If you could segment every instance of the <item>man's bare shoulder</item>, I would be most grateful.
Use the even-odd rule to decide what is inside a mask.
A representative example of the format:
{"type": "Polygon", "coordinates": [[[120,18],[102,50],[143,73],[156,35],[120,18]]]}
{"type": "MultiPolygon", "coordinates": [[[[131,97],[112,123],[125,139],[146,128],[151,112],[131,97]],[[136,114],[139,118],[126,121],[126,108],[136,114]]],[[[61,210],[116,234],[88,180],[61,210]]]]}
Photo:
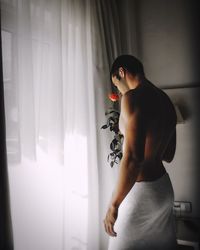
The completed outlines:
{"type": "Polygon", "coordinates": [[[122,96],[121,101],[121,107],[125,109],[130,112],[135,112],[133,111],[137,108],[139,108],[141,99],[140,99],[142,95],[142,93],[134,89],[131,89],[129,90],[122,96]]]}

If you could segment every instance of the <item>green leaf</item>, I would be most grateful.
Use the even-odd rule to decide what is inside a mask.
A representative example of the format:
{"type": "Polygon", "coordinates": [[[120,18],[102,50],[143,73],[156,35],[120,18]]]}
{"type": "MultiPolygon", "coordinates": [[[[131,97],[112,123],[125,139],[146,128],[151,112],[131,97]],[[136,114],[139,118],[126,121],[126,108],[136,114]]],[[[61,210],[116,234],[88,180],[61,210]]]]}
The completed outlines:
{"type": "Polygon", "coordinates": [[[117,145],[118,141],[117,142],[116,138],[114,138],[111,143],[114,143],[114,145],[117,145]]]}
{"type": "Polygon", "coordinates": [[[112,141],[110,144],[110,148],[113,152],[115,149],[115,145],[112,141]]]}
{"type": "Polygon", "coordinates": [[[115,152],[116,155],[122,150],[116,149],[115,152]]]}
{"type": "Polygon", "coordinates": [[[109,117],[107,121],[107,126],[111,124],[115,122],[114,118],[113,117],[109,117]],[[112,123],[111,122],[112,120],[112,123]]]}
{"type": "Polygon", "coordinates": [[[121,159],[122,158],[122,154],[123,155],[121,151],[118,153],[118,155],[121,159]]]}
{"type": "Polygon", "coordinates": [[[106,115],[110,114],[116,111],[106,111],[105,114],[106,115]]]}
{"type": "Polygon", "coordinates": [[[114,164],[114,161],[111,161],[110,165],[111,167],[112,168],[114,164]]]}
{"type": "Polygon", "coordinates": [[[107,112],[109,111],[105,112],[105,115],[108,115],[113,114],[119,116],[120,113],[118,111],[114,110],[111,111],[107,112]]]}
{"type": "Polygon", "coordinates": [[[109,127],[107,125],[103,125],[101,128],[101,129],[105,129],[109,127]]]}

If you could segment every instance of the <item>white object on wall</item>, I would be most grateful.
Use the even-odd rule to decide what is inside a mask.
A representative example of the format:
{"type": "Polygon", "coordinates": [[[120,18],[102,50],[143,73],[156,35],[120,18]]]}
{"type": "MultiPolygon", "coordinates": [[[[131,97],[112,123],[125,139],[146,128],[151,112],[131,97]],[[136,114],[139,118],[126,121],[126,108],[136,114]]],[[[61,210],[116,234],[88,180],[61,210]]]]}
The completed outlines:
{"type": "Polygon", "coordinates": [[[173,105],[175,106],[175,109],[177,117],[177,124],[181,124],[185,123],[185,121],[181,113],[179,106],[177,104],[173,105]]]}

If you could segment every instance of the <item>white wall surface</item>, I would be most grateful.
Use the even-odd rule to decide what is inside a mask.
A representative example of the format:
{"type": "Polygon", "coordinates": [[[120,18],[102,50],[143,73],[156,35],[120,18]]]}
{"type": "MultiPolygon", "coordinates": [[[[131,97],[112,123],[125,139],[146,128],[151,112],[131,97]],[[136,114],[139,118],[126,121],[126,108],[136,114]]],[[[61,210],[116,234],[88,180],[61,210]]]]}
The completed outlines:
{"type": "Polygon", "coordinates": [[[171,163],[164,163],[165,167],[169,174],[174,188],[175,200],[180,201],[188,201],[192,203],[192,213],[187,215],[190,217],[200,217],[200,202],[199,198],[200,182],[200,157],[199,153],[200,143],[200,130],[199,132],[200,122],[199,110],[200,104],[200,87],[196,88],[188,88],[178,89],[164,90],[169,95],[171,99],[179,108],[184,119],[184,124],[177,124],[177,146],[175,156],[171,163]]]}

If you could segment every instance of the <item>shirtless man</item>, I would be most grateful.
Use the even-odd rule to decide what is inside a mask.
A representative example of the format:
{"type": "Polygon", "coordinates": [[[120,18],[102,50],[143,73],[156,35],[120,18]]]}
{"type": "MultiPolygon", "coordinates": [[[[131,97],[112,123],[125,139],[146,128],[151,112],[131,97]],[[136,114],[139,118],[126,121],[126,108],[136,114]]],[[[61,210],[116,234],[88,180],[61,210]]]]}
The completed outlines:
{"type": "Polygon", "coordinates": [[[128,55],[122,55],[117,58],[113,64],[111,71],[111,80],[121,94],[121,110],[119,122],[119,127],[121,132],[124,136],[123,149],[123,157],[120,163],[118,180],[104,220],[103,219],[105,230],[108,235],[116,237],[117,233],[113,228],[118,216],[118,209],[123,200],[132,188],[136,182],[155,181],[164,175],[166,171],[163,165],[162,161],[171,162],[175,154],[176,142],[176,115],[174,107],[169,98],[164,92],[156,87],[145,77],[142,64],[135,57],[128,55]]]}

